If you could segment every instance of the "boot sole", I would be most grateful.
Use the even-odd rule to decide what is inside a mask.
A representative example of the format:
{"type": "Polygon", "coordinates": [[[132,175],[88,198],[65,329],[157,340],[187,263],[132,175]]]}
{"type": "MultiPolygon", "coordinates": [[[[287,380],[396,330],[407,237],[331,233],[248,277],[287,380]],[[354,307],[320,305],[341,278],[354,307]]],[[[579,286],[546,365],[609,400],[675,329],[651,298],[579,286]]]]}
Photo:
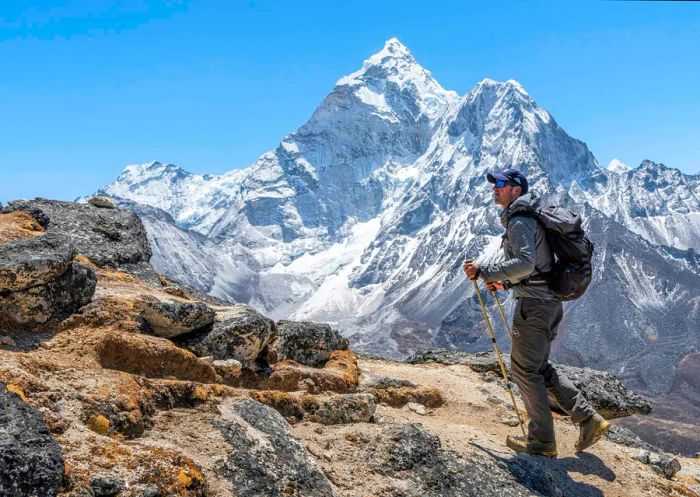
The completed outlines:
{"type": "Polygon", "coordinates": [[[582,447],[575,446],[576,452],[581,452],[590,447],[599,441],[602,436],[607,432],[611,425],[608,421],[604,420],[596,430],[590,442],[586,445],[582,447]]]}

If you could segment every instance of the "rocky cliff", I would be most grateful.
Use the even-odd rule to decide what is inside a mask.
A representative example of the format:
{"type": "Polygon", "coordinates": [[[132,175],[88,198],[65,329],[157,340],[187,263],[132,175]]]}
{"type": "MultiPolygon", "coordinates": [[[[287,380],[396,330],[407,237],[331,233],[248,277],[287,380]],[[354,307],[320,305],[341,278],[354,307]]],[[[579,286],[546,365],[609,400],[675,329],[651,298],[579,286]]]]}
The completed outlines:
{"type": "MultiPolygon", "coordinates": [[[[108,203],[77,204],[40,200],[12,203],[0,217],[0,496],[285,496],[503,496],[696,495],[700,488],[700,466],[696,460],[673,457],[620,428],[585,454],[573,454],[576,429],[563,414],[555,414],[561,458],[553,460],[512,455],[503,445],[506,433],[514,433],[512,408],[492,356],[435,351],[410,359],[412,364],[357,357],[348,347],[348,340],[327,325],[301,321],[275,321],[244,304],[227,304],[198,295],[158,274],[149,266],[150,251],[143,227],[134,212],[114,208],[108,203]]],[[[573,368],[566,371],[587,388],[589,399],[610,418],[649,412],[649,403],[608,374],[573,368]]]]}

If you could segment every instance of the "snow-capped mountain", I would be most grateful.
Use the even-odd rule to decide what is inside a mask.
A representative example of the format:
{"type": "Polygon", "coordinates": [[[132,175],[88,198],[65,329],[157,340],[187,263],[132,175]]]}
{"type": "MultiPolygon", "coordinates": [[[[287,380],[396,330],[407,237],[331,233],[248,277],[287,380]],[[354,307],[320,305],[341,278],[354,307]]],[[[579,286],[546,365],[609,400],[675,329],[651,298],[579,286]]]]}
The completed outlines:
{"type": "Polygon", "coordinates": [[[163,273],[225,299],[246,302],[272,316],[332,322],[351,338],[356,348],[402,358],[418,348],[439,345],[477,351],[489,347],[470,281],[466,281],[460,266],[466,255],[486,260],[498,257],[502,228],[485,173],[505,167],[520,167],[528,176],[532,188],[551,201],[584,211],[596,248],[596,277],[587,295],[568,306],[556,354],[570,362],[614,371],[636,384],[658,392],[669,388],[678,360],[699,348],[700,336],[700,261],[694,251],[700,250],[700,179],[649,161],[630,171],[602,169],[584,143],[571,137],[515,81],[497,82],[486,78],[461,97],[442,88],[397,39],[391,39],[356,72],[341,78],[306,123],[249,167],[218,176],[193,175],[176,166],[157,163],[127,167],[117,179],[100,191],[135,203],[152,239],[154,267],[163,273]]]}
{"type": "Polygon", "coordinates": [[[630,171],[632,168],[625,163],[616,158],[611,160],[606,169],[613,172],[620,174],[624,174],[630,171]]]}

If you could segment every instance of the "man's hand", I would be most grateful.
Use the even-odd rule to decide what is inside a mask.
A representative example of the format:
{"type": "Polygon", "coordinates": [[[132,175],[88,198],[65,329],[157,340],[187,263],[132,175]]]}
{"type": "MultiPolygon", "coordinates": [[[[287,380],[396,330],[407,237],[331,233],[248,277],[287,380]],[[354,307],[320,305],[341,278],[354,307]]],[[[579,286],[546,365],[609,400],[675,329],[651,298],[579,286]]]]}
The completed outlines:
{"type": "Polygon", "coordinates": [[[474,280],[478,278],[480,271],[479,265],[472,260],[468,258],[464,263],[463,267],[466,274],[469,279],[474,280]]]}
{"type": "Polygon", "coordinates": [[[502,282],[498,281],[488,282],[486,280],[485,285],[488,291],[493,291],[504,290],[505,288],[504,284],[502,282]]]}

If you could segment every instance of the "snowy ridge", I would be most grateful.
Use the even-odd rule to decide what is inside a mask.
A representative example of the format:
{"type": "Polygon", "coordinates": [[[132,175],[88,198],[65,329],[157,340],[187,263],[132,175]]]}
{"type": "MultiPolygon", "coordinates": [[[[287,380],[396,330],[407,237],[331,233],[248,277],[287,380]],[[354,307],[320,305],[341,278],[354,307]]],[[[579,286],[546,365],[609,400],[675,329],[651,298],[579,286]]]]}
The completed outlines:
{"type": "Polygon", "coordinates": [[[465,256],[498,259],[502,228],[485,173],[496,168],[519,167],[527,174],[532,188],[550,202],[563,203],[583,213],[596,246],[596,277],[585,297],[567,306],[567,318],[554,354],[558,360],[615,371],[636,385],[660,392],[670,386],[674,372],[666,367],[699,347],[700,315],[681,309],[700,309],[700,259],[689,249],[700,250],[700,179],[649,161],[630,171],[602,169],[583,141],[571,137],[515,80],[500,82],[485,78],[462,97],[441,87],[398,40],[391,39],[356,71],[340,79],[305,124],[248,167],[219,176],[193,175],[175,166],[155,163],[129,167],[102,192],[133,202],[146,225],[154,248],[154,264],[159,271],[225,299],[248,303],[275,318],[309,319],[333,323],[351,338],[354,348],[402,358],[419,348],[439,346],[481,351],[489,346],[471,286],[460,269],[465,256]]]}

